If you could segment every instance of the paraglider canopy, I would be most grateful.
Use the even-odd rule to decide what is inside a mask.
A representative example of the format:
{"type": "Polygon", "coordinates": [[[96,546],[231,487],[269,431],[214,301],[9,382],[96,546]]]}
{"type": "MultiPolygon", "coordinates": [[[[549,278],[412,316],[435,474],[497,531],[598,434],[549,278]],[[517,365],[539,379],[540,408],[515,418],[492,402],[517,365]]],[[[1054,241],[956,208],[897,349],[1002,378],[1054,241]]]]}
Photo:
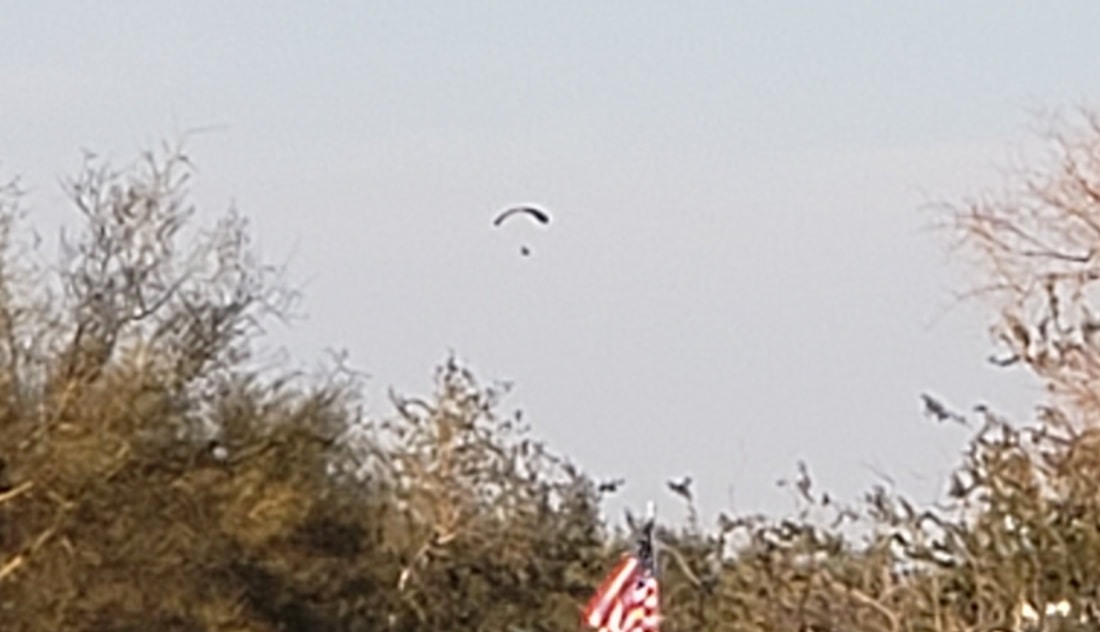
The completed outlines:
{"type": "Polygon", "coordinates": [[[545,211],[533,206],[517,206],[506,210],[499,214],[493,221],[493,226],[500,226],[509,218],[514,216],[523,214],[528,215],[544,225],[550,223],[550,215],[545,211]]]}

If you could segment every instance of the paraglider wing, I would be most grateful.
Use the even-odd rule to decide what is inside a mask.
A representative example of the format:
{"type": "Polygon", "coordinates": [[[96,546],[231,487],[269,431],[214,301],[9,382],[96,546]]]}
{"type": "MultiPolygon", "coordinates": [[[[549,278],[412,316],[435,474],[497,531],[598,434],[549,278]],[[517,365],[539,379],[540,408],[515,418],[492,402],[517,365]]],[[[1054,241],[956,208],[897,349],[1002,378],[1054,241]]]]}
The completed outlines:
{"type": "Polygon", "coordinates": [[[531,216],[541,223],[547,225],[550,221],[550,216],[544,211],[535,207],[525,206],[519,206],[507,210],[498,215],[493,222],[493,226],[499,226],[510,217],[517,214],[527,214],[531,216]]]}

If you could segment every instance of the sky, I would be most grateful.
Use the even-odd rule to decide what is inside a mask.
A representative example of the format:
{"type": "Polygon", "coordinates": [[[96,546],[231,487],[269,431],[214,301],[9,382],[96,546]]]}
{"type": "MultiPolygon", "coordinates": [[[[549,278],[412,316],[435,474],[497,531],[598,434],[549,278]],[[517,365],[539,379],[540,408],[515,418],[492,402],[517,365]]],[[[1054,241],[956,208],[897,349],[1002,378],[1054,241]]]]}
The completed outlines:
{"type": "Polygon", "coordinates": [[[663,481],[690,474],[705,519],[720,511],[786,513],[792,496],[775,484],[805,459],[818,485],[849,501],[886,476],[920,501],[935,500],[965,444],[966,433],[922,418],[919,394],[930,391],[963,410],[980,401],[1025,417],[1040,393],[1024,375],[988,366],[990,306],[972,303],[944,311],[977,277],[946,254],[947,236],[928,230],[927,205],[1000,186],[1003,166],[1032,135],[1036,110],[1092,104],[1100,91],[1100,5],[1089,3],[967,2],[561,2],[12,2],[0,24],[0,174],[22,176],[33,223],[47,227],[75,222],[57,180],[76,171],[84,148],[122,165],[161,141],[201,127],[186,146],[198,168],[193,196],[209,220],[234,206],[249,218],[264,257],[291,262],[291,278],[303,288],[302,320],[270,333],[299,363],[319,363],[328,348],[346,349],[353,364],[367,373],[372,412],[385,412],[384,391],[428,393],[434,368],[453,353],[485,380],[514,383],[505,408],[521,408],[539,436],[598,478],[625,476],[629,482],[607,511],[655,500],[663,516],[684,516],[663,481]],[[555,218],[547,229],[521,219],[494,231],[489,222],[499,210],[523,201],[543,205],[555,218]]]}

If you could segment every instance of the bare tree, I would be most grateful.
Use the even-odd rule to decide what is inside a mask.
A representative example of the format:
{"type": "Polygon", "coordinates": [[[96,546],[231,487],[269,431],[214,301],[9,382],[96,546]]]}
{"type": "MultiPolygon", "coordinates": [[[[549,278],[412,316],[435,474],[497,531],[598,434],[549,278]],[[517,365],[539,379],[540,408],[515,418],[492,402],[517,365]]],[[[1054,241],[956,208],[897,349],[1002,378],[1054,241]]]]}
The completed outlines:
{"type": "Polygon", "coordinates": [[[993,361],[1002,365],[1024,364],[1047,385],[1055,398],[1073,412],[1063,419],[1077,426],[1095,426],[1100,420],[1100,392],[1095,387],[1100,374],[1100,317],[1097,313],[1098,285],[1100,278],[1100,114],[1086,110],[1073,117],[1055,118],[1049,128],[1048,163],[1037,167],[1016,169],[1005,193],[976,197],[947,206],[961,251],[970,254],[985,279],[974,293],[993,300],[1002,313],[994,332],[1005,353],[993,361]]]}

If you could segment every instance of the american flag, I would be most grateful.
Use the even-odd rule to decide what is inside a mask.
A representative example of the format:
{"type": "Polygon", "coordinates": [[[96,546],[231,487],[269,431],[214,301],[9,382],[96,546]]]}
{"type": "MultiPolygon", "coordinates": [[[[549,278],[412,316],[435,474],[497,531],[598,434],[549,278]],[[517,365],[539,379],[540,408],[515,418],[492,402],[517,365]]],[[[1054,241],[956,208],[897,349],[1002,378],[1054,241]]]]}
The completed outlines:
{"type": "Polygon", "coordinates": [[[603,632],[657,632],[659,625],[659,606],[658,583],[655,577],[636,556],[625,556],[600,586],[584,610],[584,623],[603,632]]]}

